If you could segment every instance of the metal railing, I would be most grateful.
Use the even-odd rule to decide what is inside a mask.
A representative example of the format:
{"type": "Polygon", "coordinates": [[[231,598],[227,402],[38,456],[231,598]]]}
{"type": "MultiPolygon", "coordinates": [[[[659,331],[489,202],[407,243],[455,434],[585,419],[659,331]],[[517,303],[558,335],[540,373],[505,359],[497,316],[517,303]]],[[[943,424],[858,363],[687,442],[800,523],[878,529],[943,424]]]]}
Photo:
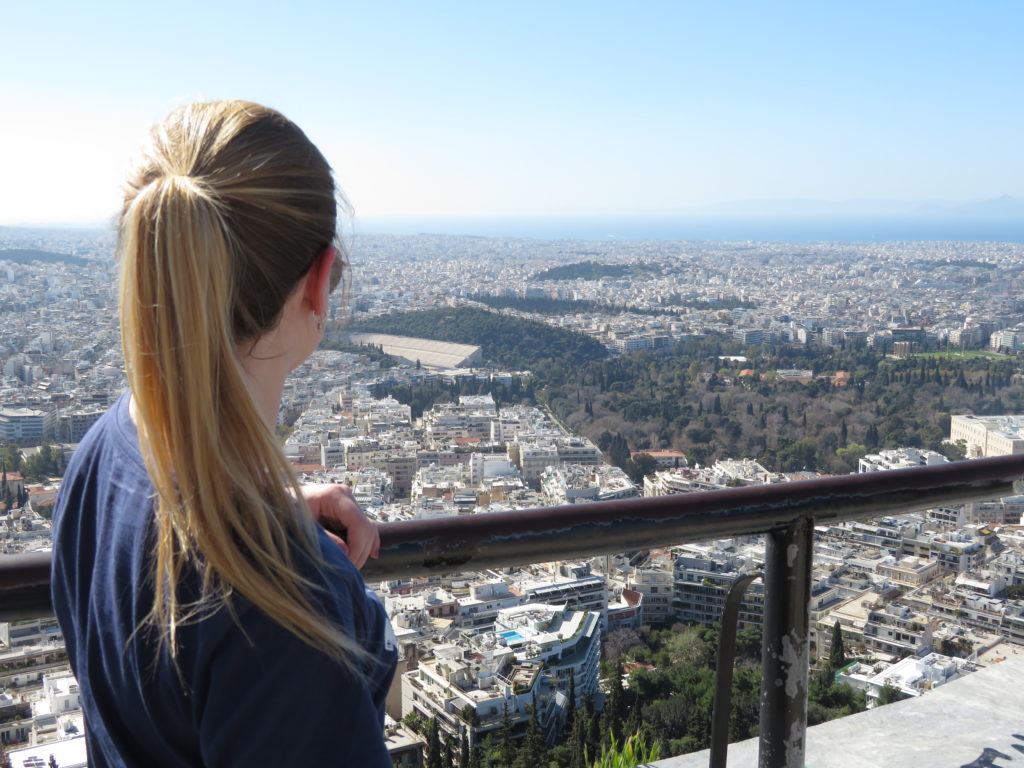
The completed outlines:
{"type": "MultiPolygon", "coordinates": [[[[717,538],[764,534],[767,540],[764,574],[765,592],[759,762],[760,768],[800,768],[804,763],[809,655],[808,628],[813,525],[928,509],[932,507],[992,499],[1022,492],[1018,482],[1024,477],[1024,456],[1007,456],[926,467],[661,497],[399,522],[382,525],[380,558],[367,563],[362,572],[368,581],[417,577],[461,571],[513,566],[646,549],[717,538]]],[[[49,596],[49,554],[0,556],[0,621],[53,614],[49,596]]],[[[717,728],[712,749],[724,766],[723,729],[717,728]]]]}

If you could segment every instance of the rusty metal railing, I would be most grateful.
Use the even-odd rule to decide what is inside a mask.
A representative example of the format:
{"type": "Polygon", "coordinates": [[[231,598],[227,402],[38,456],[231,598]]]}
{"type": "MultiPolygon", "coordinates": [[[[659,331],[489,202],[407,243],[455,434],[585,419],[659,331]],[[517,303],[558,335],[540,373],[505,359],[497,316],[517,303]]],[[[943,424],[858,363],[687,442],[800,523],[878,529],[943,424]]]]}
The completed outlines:
{"type": "MultiPolygon", "coordinates": [[[[671,496],[400,522],[382,525],[380,558],[363,567],[368,581],[512,566],[659,547],[700,540],[756,534],[766,534],[763,671],[759,761],[760,768],[800,768],[804,764],[808,667],[808,601],[810,593],[811,548],[813,525],[926,509],[930,507],[999,498],[1019,492],[1014,483],[1024,477],[1024,456],[1008,456],[918,468],[671,496]]],[[[48,593],[48,555],[0,556],[0,621],[53,614],[48,593]]]]}

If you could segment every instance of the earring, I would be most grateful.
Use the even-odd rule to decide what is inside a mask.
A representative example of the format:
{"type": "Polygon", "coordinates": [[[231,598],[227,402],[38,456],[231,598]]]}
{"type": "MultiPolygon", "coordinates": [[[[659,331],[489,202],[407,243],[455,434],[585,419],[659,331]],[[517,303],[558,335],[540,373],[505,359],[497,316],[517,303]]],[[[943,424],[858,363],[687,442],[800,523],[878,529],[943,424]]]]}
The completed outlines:
{"type": "Polygon", "coordinates": [[[322,331],[325,319],[325,314],[318,313],[314,313],[316,325],[318,331],[322,331]]]}

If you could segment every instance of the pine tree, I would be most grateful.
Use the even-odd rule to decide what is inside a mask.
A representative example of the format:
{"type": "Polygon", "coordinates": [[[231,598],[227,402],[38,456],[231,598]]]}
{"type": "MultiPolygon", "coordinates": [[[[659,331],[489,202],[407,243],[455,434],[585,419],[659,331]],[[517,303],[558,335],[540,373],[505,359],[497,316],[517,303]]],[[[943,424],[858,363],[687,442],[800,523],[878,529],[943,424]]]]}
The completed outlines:
{"type": "Polygon", "coordinates": [[[537,705],[536,693],[533,693],[531,715],[519,755],[518,765],[522,768],[537,768],[546,762],[547,745],[544,735],[541,730],[537,705]]]}
{"type": "Polygon", "coordinates": [[[570,748],[570,768],[585,768],[586,764],[586,746],[588,729],[587,724],[587,716],[584,710],[582,709],[576,711],[572,724],[571,734],[568,740],[568,744],[570,748]]]}
{"type": "Polygon", "coordinates": [[[575,677],[574,670],[570,670],[568,694],[568,699],[563,727],[563,738],[568,739],[572,733],[576,718],[577,710],[575,677]]]}
{"type": "Polygon", "coordinates": [[[878,448],[879,442],[879,436],[877,428],[873,423],[867,429],[865,437],[865,446],[868,451],[874,451],[878,448]]]}
{"type": "Polygon", "coordinates": [[[502,768],[513,768],[515,757],[515,746],[512,740],[512,728],[511,717],[509,712],[508,703],[506,702],[503,707],[503,715],[502,724],[500,732],[501,740],[497,751],[498,765],[502,768]]]}
{"type": "Polygon", "coordinates": [[[605,702],[605,733],[619,740],[623,737],[622,731],[625,709],[624,691],[622,683],[622,677],[624,673],[621,658],[616,661],[609,684],[609,693],[605,702]]]}
{"type": "Polygon", "coordinates": [[[442,751],[442,757],[441,762],[442,768],[454,768],[454,761],[456,757],[456,749],[453,738],[450,733],[446,733],[444,739],[442,751]]]}
{"type": "Polygon", "coordinates": [[[829,663],[833,670],[838,670],[845,666],[847,661],[842,632],[840,623],[837,619],[833,627],[831,644],[829,656],[829,663]]]}
{"type": "Polygon", "coordinates": [[[432,717],[429,722],[428,726],[427,741],[427,753],[426,768],[443,768],[439,730],[437,719],[432,717]]]}
{"type": "Polygon", "coordinates": [[[586,715],[586,721],[585,754],[594,755],[599,754],[602,740],[601,723],[601,718],[594,712],[593,694],[589,694],[585,697],[584,704],[584,711],[586,715]]]}

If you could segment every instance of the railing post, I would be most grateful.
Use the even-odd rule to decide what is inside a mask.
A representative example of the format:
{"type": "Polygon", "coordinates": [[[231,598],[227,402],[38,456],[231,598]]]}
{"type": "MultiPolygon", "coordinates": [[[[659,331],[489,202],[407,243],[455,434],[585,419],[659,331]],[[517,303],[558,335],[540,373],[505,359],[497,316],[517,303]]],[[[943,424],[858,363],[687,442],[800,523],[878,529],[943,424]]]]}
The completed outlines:
{"type": "Polygon", "coordinates": [[[731,713],[731,698],[738,618],[743,596],[751,583],[763,575],[759,572],[738,577],[734,580],[726,599],[720,625],[712,722],[709,768],[726,768],[727,762],[729,721],[731,713]]]}
{"type": "Polygon", "coordinates": [[[800,518],[783,530],[768,533],[765,562],[765,591],[759,757],[759,768],[804,768],[809,663],[808,612],[810,593],[813,525],[810,518],[800,518]]]}

